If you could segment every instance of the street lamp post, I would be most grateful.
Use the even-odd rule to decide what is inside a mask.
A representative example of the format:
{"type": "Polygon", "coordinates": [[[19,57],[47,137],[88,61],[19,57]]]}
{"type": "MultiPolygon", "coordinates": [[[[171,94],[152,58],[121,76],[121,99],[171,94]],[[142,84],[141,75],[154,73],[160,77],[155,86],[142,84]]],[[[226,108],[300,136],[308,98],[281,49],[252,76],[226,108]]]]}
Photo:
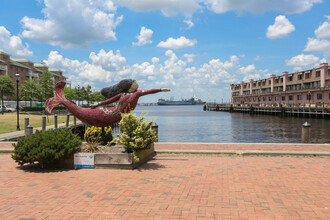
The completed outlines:
{"type": "Polygon", "coordinates": [[[79,95],[80,91],[80,86],[78,85],[77,93],[78,97],[78,107],[80,103],[79,101],[80,97],[79,98],[80,93],[79,95]]]}
{"type": "Polygon", "coordinates": [[[17,109],[17,129],[15,130],[20,131],[19,118],[19,78],[20,74],[19,76],[18,71],[16,75],[17,91],[17,107],[16,105],[17,109]]]}

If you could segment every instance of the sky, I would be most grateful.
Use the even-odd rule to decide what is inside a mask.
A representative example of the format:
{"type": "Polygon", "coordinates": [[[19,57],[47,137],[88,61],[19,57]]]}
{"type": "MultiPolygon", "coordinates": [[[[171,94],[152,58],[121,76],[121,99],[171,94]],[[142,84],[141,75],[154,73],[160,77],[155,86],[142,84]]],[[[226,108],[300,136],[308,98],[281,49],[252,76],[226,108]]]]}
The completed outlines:
{"type": "Polygon", "coordinates": [[[245,81],[267,78],[272,74],[279,75],[286,71],[291,72],[318,67],[320,63],[329,62],[330,58],[330,0],[324,0],[153,0],[0,0],[0,50],[10,54],[12,58],[25,58],[35,62],[43,61],[51,68],[61,69],[73,87],[91,85],[95,91],[115,84],[123,79],[132,78],[138,81],[140,89],[163,88],[171,88],[171,93],[160,93],[142,97],[139,102],[155,102],[160,98],[186,99],[195,96],[209,102],[228,102],[230,98],[230,84],[245,81]]]}

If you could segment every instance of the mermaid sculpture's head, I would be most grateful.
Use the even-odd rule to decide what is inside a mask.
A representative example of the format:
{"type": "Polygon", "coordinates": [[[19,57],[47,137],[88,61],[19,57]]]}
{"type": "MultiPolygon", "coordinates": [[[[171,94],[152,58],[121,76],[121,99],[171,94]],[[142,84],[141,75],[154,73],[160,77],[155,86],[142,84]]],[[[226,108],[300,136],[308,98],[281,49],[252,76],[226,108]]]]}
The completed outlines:
{"type": "Polygon", "coordinates": [[[126,79],[122,80],[118,83],[117,84],[110,87],[103,88],[101,91],[101,94],[108,99],[120,93],[135,92],[138,88],[138,83],[133,79],[126,79]]]}

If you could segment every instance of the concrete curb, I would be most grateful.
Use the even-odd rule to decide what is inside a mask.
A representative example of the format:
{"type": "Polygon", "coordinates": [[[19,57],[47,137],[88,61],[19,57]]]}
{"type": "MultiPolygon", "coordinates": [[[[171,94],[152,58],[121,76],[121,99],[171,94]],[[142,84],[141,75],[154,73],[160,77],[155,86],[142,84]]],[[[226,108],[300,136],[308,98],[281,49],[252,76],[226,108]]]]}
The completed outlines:
{"type": "Polygon", "coordinates": [[[231,155],[238,155],[242,156],[255,155],[260,155],[279,156],[283,155],[298,156],[330,156],[330,152],[322,151],[277,151],[271,150],[273,151],[252,150],[156,150],[155,152],[160,155],[163,154],[209,154],[226,155],[230,154],[231,155]]]}

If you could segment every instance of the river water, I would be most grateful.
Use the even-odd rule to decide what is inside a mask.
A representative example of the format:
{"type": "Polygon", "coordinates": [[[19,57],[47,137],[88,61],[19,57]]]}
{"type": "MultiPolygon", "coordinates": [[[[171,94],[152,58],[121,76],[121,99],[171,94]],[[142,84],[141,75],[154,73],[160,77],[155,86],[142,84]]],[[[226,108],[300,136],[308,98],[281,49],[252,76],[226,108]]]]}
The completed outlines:
{"type": "Polygon", "coordinates": [[[330,119],[318,119],[291,117],[285,117],[265,115],[252,115],[245,113],[235,113],[223,112],[203,111],[203,105],[191,106],[137,106],[134,112],[140,115],[148,112],[146,119],[155,121],[159,127],[159,142],[193,142],[216,143],[301,143],[301,136],[302,124],[306,121],[311,124],[311,143],[330,143],[330,119]]]}

